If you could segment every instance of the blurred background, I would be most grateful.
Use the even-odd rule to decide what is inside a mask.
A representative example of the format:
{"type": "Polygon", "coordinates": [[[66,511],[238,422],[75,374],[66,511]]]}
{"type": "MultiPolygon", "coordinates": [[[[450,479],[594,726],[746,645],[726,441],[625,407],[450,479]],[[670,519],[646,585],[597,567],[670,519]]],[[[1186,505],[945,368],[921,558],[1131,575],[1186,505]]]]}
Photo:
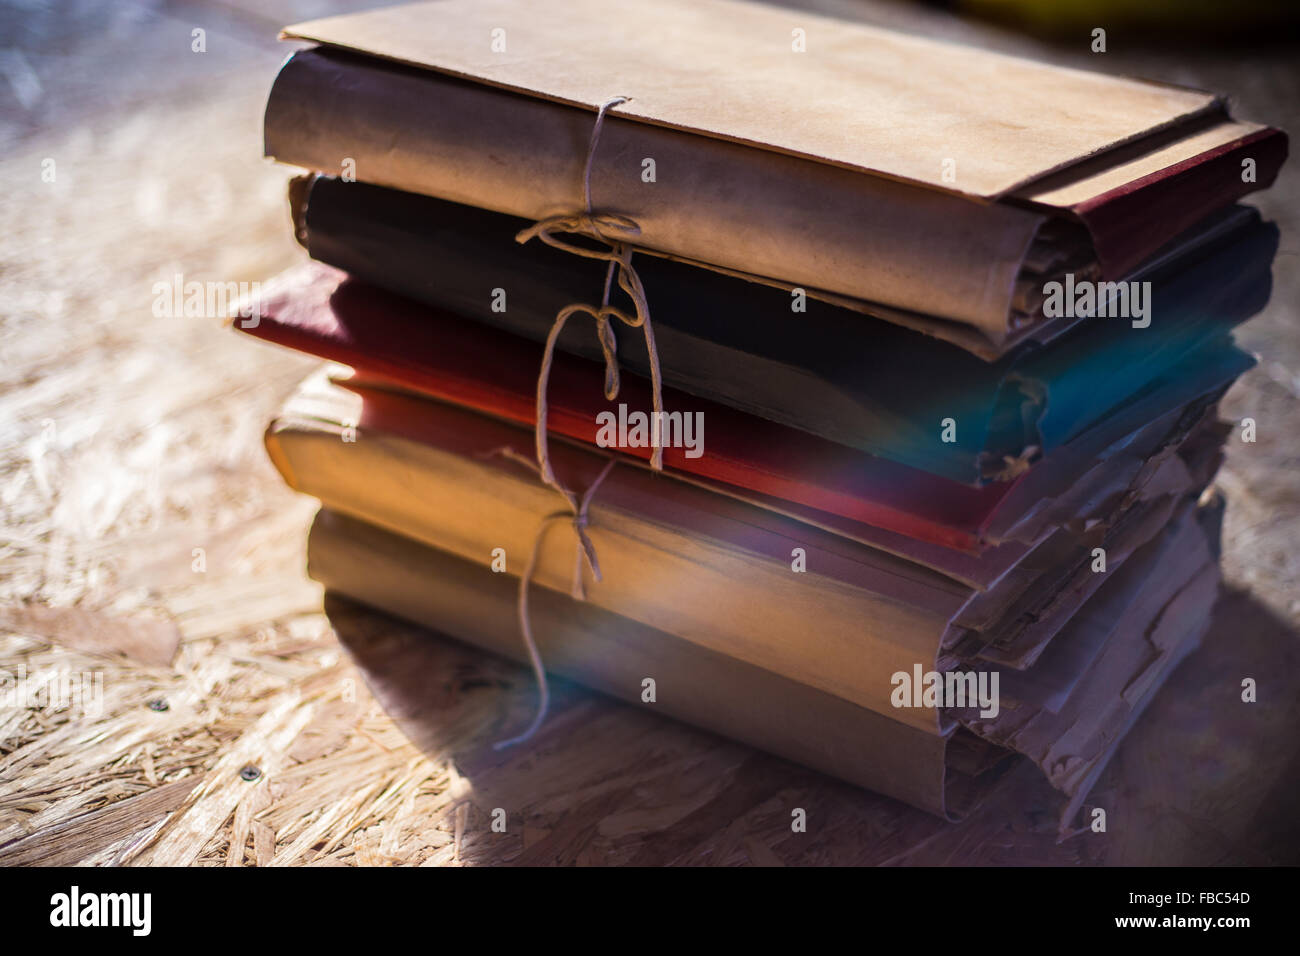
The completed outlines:
{"type": "MultiPolygon", "coordinates": [[[[496,862],[502,850],[475,843],[465,827],[477,809],[453,765],[410,745],[375,704],[320,612],[320,591],[303,576],[303,540],[315,505],[288,492],[265,460],[260,433],[281,399],[316,363],[237,337],[213,318],[157,317],[151,309],[158,281],[262,281],[305,256],[292,240],[284,191],[289,172],[261,158],[263,99],[288,48],[275,39],[284,24],[384,4],[338,0],[2,0],[0,13],[0,475],[0,670],[56,661],[107,671],[102,735],[80,738],[68,717],[0,709],[0,862],[310,862],[496,862]],[[197,780],[229,765],[311,698],[313,708],[278,759],[396,788],[400,802],[363,794],[318,826],[324,799],[287,777],[252,808],[181,840],[142,851],[149,827],[184,801],[197,780]],[[60,849],[42,835],[113,806],[121,810],[110,836],[60,849]],[[316,700],[323,675],[348,691],[316,700]],[[19,769],[44,768],[19,784],[19,769]]],[[[879,0],[792,0],[792,6],[1065,65],[1203,88],[1230,96],[1234,115],[1300,132],[1300,53],[1294,1],[966,0],[925,4],[879,0]],[[1106,30],[1106,52],[1092,52],[1094,29],[1106,30]]],[[[843,816],[842,845],[800,859],[851,862],[1063,862],[1295,862],[1298,834],[1291,797],[1300,778],[1294,707],[1264,740],[1223,759],[1203,792],[1135,801],[1117,833],[1086,848],[1052,846],[1051,797],[1026,779],[1014,834],[990,850],[993,818],[949,831],[880,800],[789,770],[766,769],[772,787],[806,786],[843,816]],[[1248,793],[1231,781],[1249,763],[1256,783],[1248,793]]],[[[1296,267],[1300,166],[1293,157],[1272,189],[1249,200],[1282,228],[1272,305],[1238,334],[1261,361],[1229,394],[1224,414],[1258,421],[1257,444],[1232,443],[1220,483],[1229,496],[1224,561],[1228,581],[1219,622],[1247,669],[1253,652],[1284,643],[1293,666],[1300,613],[1300,279],[1296,267]]],[[[572,859],[671,862],[700,853],[716,862],[764,860],[762,800],[698,816],[714,797],[695,791],[660,797],[662,819],[695,821],[665,850],[649,849],[653,825],[605,827],[572,859]],[[725,836],[740,811],[750,815],[751,837],[725,836]]],[[[1160,741],[1136,733],[1106,786],[1117,792],[1160,777],[1160,741]]],[[[508,665],[474,661],[490,683],[517,684],[526,711],[532,690],[508,665]]],[[[737,749],[696,735],[689,742],[733,768],[737,749]]],[[[1271,690],[1300,700],[1299,667],[1271,690]]]]}

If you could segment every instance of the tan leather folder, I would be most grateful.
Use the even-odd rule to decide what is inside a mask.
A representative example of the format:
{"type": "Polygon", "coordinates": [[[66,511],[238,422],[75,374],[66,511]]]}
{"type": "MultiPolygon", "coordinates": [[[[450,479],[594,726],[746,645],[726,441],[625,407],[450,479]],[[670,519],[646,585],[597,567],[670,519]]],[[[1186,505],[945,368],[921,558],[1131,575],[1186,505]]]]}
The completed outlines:
{"type": "Polygon", "coordinates": [[[1283,133],[1229,118],[1220,98],[1208,93],[1066,69],[788,10],[725,0],[438,0],[300,24],[283,35],[323,45],[289,60],[273,88],[266,115],[266,151],[281,161],[337,174],[348,160],[356,178],[534,219],[582,209],[583,166],[597,107],[618,96],[595,153],[591,183],[593,206],[636,219],[639,247],[823,296],[994,355],[1063,323],[1042,320],[1042,284],[1063,273],[1121,279],[1173,242],[1187,242],[1201,219],[1272,180],[1286,152],[1283,133]]]}

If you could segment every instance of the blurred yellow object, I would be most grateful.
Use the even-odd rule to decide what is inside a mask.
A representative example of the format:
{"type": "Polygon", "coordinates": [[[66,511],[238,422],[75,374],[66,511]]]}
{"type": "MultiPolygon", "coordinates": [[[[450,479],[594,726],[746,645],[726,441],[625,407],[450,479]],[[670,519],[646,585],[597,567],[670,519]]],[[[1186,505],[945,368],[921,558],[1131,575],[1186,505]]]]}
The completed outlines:
{"type": "Polygon", "coordinates": [[[1213,31],[1216,35],[1254,33],[1280,25],[1300,23],[1300,3],[1291,0],[1156,0],[982,0],[957,0],[955,6],[968,13],[1006,22],[1014,22],[1035,31],[1056,33],[1083,28],[1134,28],[1169,31],[1172,35],[1213,31]]]}

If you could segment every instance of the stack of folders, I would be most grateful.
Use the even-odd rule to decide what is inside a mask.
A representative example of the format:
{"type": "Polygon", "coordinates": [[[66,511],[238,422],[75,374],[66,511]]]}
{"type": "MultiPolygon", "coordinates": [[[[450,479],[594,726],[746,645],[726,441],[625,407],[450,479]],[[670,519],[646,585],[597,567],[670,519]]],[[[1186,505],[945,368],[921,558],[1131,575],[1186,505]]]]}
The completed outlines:
{"type": "Polygon", "coordinates": [[[289,187],[296,233],[314,261],[278,278],[239,325],[252,335],[335,362],[302,386],[267,431],[269,454],[289,485],[324,504],[308,542],[309,572],[333,591],[521,660],[641,705],[652,688],[655,709],[953,819],[969,809],[1014,754],[1034,762],[1062,793],[1063,821],[1073,821],[1119,740],[1206,629],[1216,592],[1220,498],[1208,492],[1230,430],[1215,414],[1219,397],[1253,361],[1233,344],[1232,328],[1266,304],[1278,233],[1238,199],[1271,183],[1287,153],[1284,133],[1233,119],[1213,94],[1065,69],[782,9],[715,0],[444,0],[305,23],[285,35],[311,44],[288,58],[273,86],[265,116],[266,154],[305,171],[289,187]]]}

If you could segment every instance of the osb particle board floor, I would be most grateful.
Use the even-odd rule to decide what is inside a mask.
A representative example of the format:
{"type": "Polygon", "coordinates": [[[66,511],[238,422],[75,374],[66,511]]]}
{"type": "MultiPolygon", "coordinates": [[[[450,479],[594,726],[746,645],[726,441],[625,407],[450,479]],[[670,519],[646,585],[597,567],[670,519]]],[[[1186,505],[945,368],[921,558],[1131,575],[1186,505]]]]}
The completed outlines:
{"type": "MultiPolygon", "coordinates": [[[[313,362],[241,339],[210,319],[153,317],[153,284],[179,273],[192,280],[257,281],[298,260],[282,200],[286,172],[259,159],[261,102],[284,50],[273,42],[279,25],[351,7],[337,1],[130,2],[0,10],[0,165],[4,173],[0,249],[0,676],[56,670],[103,675],[99,712],[0,706],[0,863],[337,865],[358,863],[1073,864],[1300,863],[1293,794],[1299,781],[1300,468],[1300,336],[1296,336],[1298,173],[1293,166],[1258,205],[1284,228],[1273,303],[1240,337],[1263,361],[1228,397],[1226,414],[1258,420],[1259,442],[1233,445],[1220,483],[1230,497],[1224,563],[1228,581],[1209,640],[1179,671],[1123,747],[1093,798],[1108,811],[1108,831],[1056,842],[1057,795],[1024,767],[974,817],[956,826],[703,733],[565,685],[536,745],[499,755],[487,744],[531,715],[535,689],[523,669],[323,595],[302,573],[304,536],[315,506],[286,491],[264,458],[261,427],[313,362]],[[1240,679],[1260,681],[1259,704],[1239,703],[1240,679]],[[808,832],[790,832],[792,807],[807,810],[808,832]],[[193,28],[206,29],[207,53],[190,51],[193,28]],[[507,810],[505,834],[489,827],[495,807],[507,810]],[[41,181],[43,160],[55,160],[55,183],[41,181]]],[[[1104,58],[904,4],[819,0],[816,9],[1091,68],[1143,75],[1232,93],[1238,114],[1295,129],[1300,92],[1293,50],[1130,50],[1116,29],[1104,58]]]]}

